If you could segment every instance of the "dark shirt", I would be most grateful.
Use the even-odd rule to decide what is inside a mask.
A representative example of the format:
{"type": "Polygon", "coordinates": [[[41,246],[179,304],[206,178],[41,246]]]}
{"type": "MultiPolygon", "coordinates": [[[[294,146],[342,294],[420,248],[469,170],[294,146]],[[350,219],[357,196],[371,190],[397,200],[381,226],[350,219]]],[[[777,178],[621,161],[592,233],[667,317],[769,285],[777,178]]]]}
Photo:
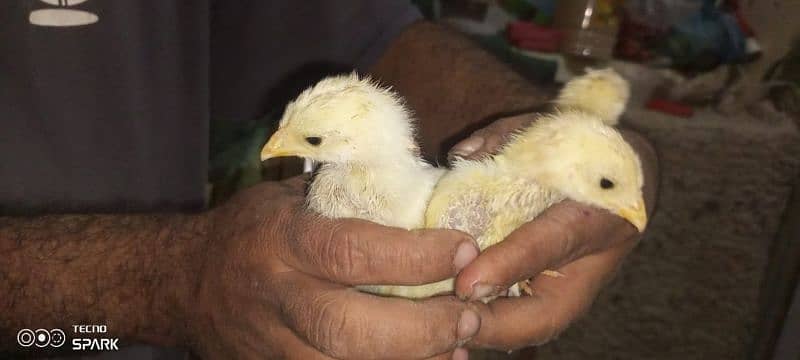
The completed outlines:
{"type": "Polygon", "coordinates": [[[325,75],[357,68],[363,71],[403,28],[420,16],[410,2],[387,0],[329,1],[202,0],[182,1],[147,0],[125,1],[77,0],[0,0],[0,169],[0,214],[25,212],[130,211],[197,209],[205,206],[210,120],[245,121],[257,118],[272,108],[280,107],[300,90],[325,75]]]}

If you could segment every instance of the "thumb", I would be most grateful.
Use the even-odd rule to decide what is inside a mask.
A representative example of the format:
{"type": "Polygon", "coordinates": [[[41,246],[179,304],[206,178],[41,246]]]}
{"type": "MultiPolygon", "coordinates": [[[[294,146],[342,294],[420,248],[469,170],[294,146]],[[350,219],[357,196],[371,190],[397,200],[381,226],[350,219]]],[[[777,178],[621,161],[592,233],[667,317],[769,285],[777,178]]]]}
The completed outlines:
{"type": "Polygon", "coordinates": [[[466,139],[461,141],[451,148],[448,154],[448,161],[452,163],[454,161],[458,158],[468,158],[482,148],[485,142],[484,136],[474,135],[466,139]]]}

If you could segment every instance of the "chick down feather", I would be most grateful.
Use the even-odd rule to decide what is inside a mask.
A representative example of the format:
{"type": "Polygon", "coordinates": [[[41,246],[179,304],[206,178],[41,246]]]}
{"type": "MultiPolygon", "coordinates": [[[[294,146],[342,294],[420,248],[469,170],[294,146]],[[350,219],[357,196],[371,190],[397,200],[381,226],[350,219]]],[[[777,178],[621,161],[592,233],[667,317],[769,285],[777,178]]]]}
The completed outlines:
{"type": "Polygon", "coordinates": [[[557,107],[562,110],[581,110],[598,117],[607,124],[613,126],[617,124],[625,108],[630,96],[630,85],[624,78],[611,68],[605,69],[587,69],[585,74],[569,81],[564,86],[555,102],[557,107]]]}
{"type": "Polygon", "coordinates": [[[278,129],[262,150],[262,159],[277,156],[299,156],[308,158],[319,164],[308,189],[307,206],[325,217],[338,218],[348,217],[368,220],[384,225],[412,229],[421,228],[424,223],[424,214],[431,191],[444,171],[424,162],[414,138],[414,118],[395,92],[368,78],[353,74],[325,78],[303,92],[287,106],[278,129]]]}
{"type": "MultiPolygon", "coordinates": [[[[578,110],[570,110],[542,116],[512,139],[499,154],[479,161],[460,160],[437,184],[426,213],[426,227],[459,229],[474,236],[482,250],[500,242],[521,225],[533,219],[552,205],[568,198],[590,205],[606,209],[627,218],[642,231],[646,222],[641,191],[643,182],[641,166],[637,155],[616,130],[597,117],[578,110]]],[[[402,286],[383,290],[389,294],[411,298],[422,298],[453,291],[454,279],[448,279],[440,282],[418,286],[402,286]]]]}

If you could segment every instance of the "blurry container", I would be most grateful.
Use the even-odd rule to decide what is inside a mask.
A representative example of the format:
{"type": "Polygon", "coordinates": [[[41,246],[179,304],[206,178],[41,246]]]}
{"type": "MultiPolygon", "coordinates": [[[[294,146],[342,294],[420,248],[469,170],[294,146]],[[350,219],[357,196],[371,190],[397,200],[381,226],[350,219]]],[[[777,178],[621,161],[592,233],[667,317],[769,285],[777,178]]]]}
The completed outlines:
{"type": "Polygon", "coordinates": [[[561,47],[561,51],[566,54],[602,60],[611,59],[616,42],[620,21],[618,14],[619,1],[607,0],[561,0],[557,2],[553,25],[564,33],[561,47]]]}

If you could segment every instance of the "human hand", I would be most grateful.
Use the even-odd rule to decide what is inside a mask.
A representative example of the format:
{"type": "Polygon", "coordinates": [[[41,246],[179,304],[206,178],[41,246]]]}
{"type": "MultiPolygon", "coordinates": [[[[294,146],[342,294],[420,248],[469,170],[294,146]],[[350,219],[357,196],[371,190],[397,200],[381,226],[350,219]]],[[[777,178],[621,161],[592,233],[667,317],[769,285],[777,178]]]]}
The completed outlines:
{"type": "MultiPolygon", "coordinates": [[[[513,284],[533,277],[530,285],[534,292],[532,296],[498,298],[488,304],[472,303],[482,319],[479,334],[467,345],[472,347],[508,350],[544,343],[554,338],[589,308],[599,292],[612,277],[625,257],[635,246],[639,238],[637,230],[625,220],[606,211],[572,201],[565,201],[553,206],[534,220],[518,228],[503,241],[487,249],[461,272],[456,280],[456,292],[459,297],[473,300],[499,294],[513,284]],[[556,269],[565,276],[557,278],[537,275],[548,269],[556,269]]],[[[526,114],[500,120],[476,132],[469,138],[455,145],[450,155],[474,159],[489,153],[496,153],[514,131],[527,125],[536,118],[533,114],[526,114]]],[[[654,152],[644,139],[633,133],[623,132],[624,136],[639,153],[646,179],[643,193],[650,211],[654,202],[656,165],[654,152]]]]}
{"type": "Polygon", "coordinates": [[[303,210],[302,178],[285,182],[264,183],[242,192],[221,207],[212,211],[208,248],[196,292],[190,297],[188,326],[193,347],[203,358],[295,358],[299,359],[358,358],[450,358],[458,345],[462,344],[478,331],[480,321],[475,312],[453,297],[440,297],[418,302],[395,298],[384,298],[359,292],[349,285],[393,283],[408,285],[426,283],[452,277],[479,254],[475,242],[465,234],[449,230],[407,231],[353,219],[330,220],[303,210]]]}

